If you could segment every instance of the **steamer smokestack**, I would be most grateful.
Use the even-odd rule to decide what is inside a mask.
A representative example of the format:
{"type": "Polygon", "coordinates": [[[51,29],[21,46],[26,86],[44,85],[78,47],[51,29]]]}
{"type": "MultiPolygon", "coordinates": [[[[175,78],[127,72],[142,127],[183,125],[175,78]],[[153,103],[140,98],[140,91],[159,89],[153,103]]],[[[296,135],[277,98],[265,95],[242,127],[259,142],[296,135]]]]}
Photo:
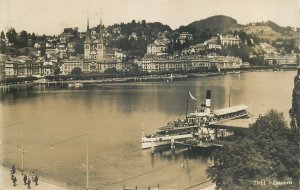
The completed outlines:
{"type": "Polygon", "coordinates": [[[206,97],[206,113],[210,114],[208,113],[210,113],[211,105],[211,90],[207,90],[206,97]]]}

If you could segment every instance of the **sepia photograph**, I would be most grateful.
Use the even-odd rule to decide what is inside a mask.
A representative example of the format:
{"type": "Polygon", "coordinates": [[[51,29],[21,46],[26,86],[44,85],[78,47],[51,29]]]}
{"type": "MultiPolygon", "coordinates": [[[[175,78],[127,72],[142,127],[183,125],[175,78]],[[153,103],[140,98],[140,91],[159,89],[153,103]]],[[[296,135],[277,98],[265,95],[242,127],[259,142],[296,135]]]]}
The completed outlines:
{"type": "Polygon", "coordinates": [[[0,190],[217,190],[299,190],[300,138],[300,0],[84,0],[0,0],[0,190]]]}

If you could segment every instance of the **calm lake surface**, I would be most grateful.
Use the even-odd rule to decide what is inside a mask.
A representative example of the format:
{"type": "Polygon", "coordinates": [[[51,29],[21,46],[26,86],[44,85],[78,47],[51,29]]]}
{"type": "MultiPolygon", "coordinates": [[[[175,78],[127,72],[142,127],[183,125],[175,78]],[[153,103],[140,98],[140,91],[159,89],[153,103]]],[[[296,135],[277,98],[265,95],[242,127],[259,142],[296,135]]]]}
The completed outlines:
{"type": "Polygon", "coordinates": [[[0,100],[0,123],[2,127],[0,131],[1,142],[0,149],[0,162],[13,163],[19,168],[21,167],[21,154],[19,150],[21,146],[21,126],[5,127],[6,125],[24,121],[24,139],[26,152],[24,159],[24,168],[37,169],[42,173],[74,184],[85,185],[86,136],[65,140],[85,133],[89,134],[90,187],[97,189],[122,189],[123,185],[130,186],[153,187],[159,184],[162,189],[183,189],[207,180],[206,171],[207,166],[211,164],[210,156],[204,154],[196,155],[186,151],[177,151],[174,155],[169,151],[158,152],[153,154],[148,150],[141,150],[142,125],[149,134],[169,121],[185,116],[187,91],[189,91],[199,100],[195,102],[189,101],[189,112],[193,110],[205,101],[206,90],[212,90],[212,109],[218,109],[228,106],[228,97],[231,84],[231,105],[244,104],[250,106],[252,104],[250,112],[257,116],[264,113],[273,108],[284,113],[285,118],[289,122],[288,111],[291,106],[291,99],[295,70],[285,72],[257,72],[189,79],[184,81],[174,81],[173,83],[157,82],[110,84],[100,85],[91,89],[50,89],[40,88],[35,90],[10,94],[0,100]],[[49,150],[50,144],[54,144],[54,148],[49,150]]]}

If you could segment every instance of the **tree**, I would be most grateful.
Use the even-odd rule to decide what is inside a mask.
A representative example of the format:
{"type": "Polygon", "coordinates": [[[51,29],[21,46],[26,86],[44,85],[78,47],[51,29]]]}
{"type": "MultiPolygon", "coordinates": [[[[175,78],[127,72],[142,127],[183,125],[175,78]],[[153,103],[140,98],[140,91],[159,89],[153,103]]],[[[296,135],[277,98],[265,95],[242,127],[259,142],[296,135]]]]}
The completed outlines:
{"type": "Polygon", "coordinates": [[[111,68],[107,68],[104,72],[106,74],[113,74],[117,73],[117,71],[115,67],[111,68]]]}
{"type": "Polygon", "coordinates": [[[60,68],[58,66],[54,68],[54,75],[56,76],[60,74],[60,68]]]}
{"type": "Polygon", "coordinates": [[[11,43],[13,43],[15,45],[17,42],[17,38],[18,36],[14,28],[12,28],[8,30],[6,34],[7,39],[8,37],[8,42],[11,43]]]}
{"type": "Polygon", "coordinates": [[[1,32],[0,43],[0,53],[4,54],[6,52],[6,48],[5,35],[3,31],[1,32]]]}
{"type": "Polygon", "coordinates": [[[145,27],[143,28],[147,27],[146,20],[142,20],[141,25],[142,23],[142,27],[145,27]]]}
{"type": "Polygon", "coordinates": [[[78,76],[83,74],[81,68],[80,67],[76,67],[71,71],[71,75],[73,75],[78,76]]]}
{"type": "Polygon", "coordinates": [[[1,35],[0,39],[4,41],[5,39],[5,35],[3,30],[1,33],[1,35]]]}
{"type": "Polygon", "coordinates": [[[33,48],[33,45],[37,42],[37,38],[35,34],[36,33],[32,33],[31,38],[31,43],[33,48]]]}
{"type": "Polygon", "coordinates": [[[19,36],[18,37],[17,47],[19,48],[23,48],[28,46],[28,35],[26,31],[22,30],[19,36]]]}
{"type": "Polygon", "coordinates": [[[291,119],[291,128],[295,129],[296,130],[300,130],[300,94],[298,93],[296,93],[300,91],[300,77],[299,79],[300,73],[300,69],[299,69],[296,76],[294,80],[294,87],[292,97],[292,107],[289,112],[291,119]]]}
{"type": "Polygon", "coordinates": [[[273,180],[284,181],[293,181],[293,186],[299,186],[299,174],[298,172],[299,164],[298,160],[300,156],[299,153],[299,133],[292,129],[288,128],[282,114],[274,110],[271,110],[264,116],[259,117],[246,133],[230,145],[225,146],[222,150],[215,153],[215,162],[214,166],[208,168],[208,175],[216,184],[218,188],[227,189],[271,189],[275,187],[271,184],[273,180]],[[264,180],[268,182],[263,186],[256,186],[254,182],[259,180],[264,180]]]}

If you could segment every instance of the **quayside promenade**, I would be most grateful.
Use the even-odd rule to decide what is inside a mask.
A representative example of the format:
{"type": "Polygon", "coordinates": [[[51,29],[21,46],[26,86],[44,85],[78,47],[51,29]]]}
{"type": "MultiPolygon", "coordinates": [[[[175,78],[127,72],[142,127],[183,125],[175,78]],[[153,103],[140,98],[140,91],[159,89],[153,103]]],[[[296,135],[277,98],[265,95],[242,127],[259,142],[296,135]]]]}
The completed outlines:
{"type": "MultiPolygon", "coordinates": [[[[20,170],[17,170],[15,174],[13,175],[17,178],[16,186],[14,186],[12,181],[11,178],[10,168],[7,167],[1,164],[0,165],[0,190],[24,190],[28,189],[27,185],[24,185],[23,178],[23,176],[20,170]]],[[[39,178],[37,187],[34,182],[31,182],[30,189],[33,190],[71,190],[75,189],[79,190],[81,188],[67,188],[61,187],[64,185],[56,185],[56,183],[53,183],[52,180],[46,178],[42,176],[38,176],[39,178]]],[[[24,172],[24,174],[26,174],[30,179],[32,176],[32,172],[24,172]]],[[[58,181],[57,184],[59,183],[58,181]]]]}
{"type": "MultiPolygon", "coordinates": [[[[17,171],[14,175],[17,179],[16,186],[14,186],[12,181],[11,178],[10,168],[7,167],[0,164],[0,190],[26,190],[28,189],[27,185],[24,185],[23,178],[23,174],[22,176],[21,171],[17,171]]],[[[83,188],[77,188],[73,187],[65,188],[57,185],[53,183],[49,182],[49,180],[40,176],[39,175],[39,179],[37,187],[34,182],[31,183],[30,188],[32,190],[73,190],[85,189],[83,188]]],[[[214,190],[215,188],[215,184],[214,184],[210,181],[206,181],[187,188],[185,189],[196,190],[214,190]]],[[[137,187],[128,187],[124,186],[124,189],[129,190],[141,190],[141,188],[137,187]]],[[[30,172],[25,173],[26,175],[31,178],[32,177],[30,172]]],[[[161,188],[155,188],[155,190],[159,190],[161,188]]],[[[164,188],[161,189],[164,190],[164,188]]]]}

